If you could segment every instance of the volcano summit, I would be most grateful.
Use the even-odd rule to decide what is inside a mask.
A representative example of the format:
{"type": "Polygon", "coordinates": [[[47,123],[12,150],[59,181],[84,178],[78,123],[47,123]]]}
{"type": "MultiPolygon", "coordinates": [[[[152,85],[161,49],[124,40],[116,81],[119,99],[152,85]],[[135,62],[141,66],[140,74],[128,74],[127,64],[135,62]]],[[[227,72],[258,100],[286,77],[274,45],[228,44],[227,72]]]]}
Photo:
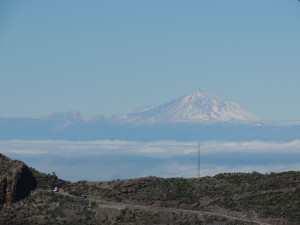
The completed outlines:
{"type": "Polygon", "coordinates": [[[256,116],[242,108],[239,104],[232,102],[224,101],[217,97],[210,95],[205,92],[200,91],[196,91],[190,95],[187,95],[158,106],[145,109],[145,110],[130,113],[122,117],[121,120],[128,122],[141,123],[183,123],[223,122],[252,122],[257,120],[256,116]]]}

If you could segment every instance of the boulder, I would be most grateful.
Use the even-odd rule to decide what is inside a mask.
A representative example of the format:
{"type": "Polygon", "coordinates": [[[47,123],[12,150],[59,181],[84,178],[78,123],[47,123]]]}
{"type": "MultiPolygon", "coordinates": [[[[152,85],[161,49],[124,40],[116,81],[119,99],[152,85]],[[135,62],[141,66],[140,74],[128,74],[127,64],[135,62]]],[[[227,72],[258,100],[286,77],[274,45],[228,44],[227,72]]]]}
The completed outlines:
{"type": "Polygon", "coordinates": [[[0,154],[0,207],[9,206],[18,201],[23,199],[29,195],[31,191],[32,191],[36,188],[37,184],[36,180],[31,171],[23,162],[11,160],[4,155],[0,154]]]}

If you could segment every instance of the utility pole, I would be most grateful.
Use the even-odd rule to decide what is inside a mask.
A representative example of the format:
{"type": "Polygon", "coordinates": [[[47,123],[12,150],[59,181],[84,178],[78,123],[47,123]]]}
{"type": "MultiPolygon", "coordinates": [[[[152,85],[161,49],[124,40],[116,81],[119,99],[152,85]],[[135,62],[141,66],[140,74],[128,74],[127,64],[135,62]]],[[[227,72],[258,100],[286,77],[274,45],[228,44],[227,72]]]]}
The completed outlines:
{"type": "Polygon", "coordinates": [[[200,157],[201,149],[201,145],[199,141],[198,144],[198,168],[197,166],[198,172],[198,177],[199,179],[201,175],[200,170],[201,170],[200,163],[201,165],[200,159],[201,155],[200,157]]]}

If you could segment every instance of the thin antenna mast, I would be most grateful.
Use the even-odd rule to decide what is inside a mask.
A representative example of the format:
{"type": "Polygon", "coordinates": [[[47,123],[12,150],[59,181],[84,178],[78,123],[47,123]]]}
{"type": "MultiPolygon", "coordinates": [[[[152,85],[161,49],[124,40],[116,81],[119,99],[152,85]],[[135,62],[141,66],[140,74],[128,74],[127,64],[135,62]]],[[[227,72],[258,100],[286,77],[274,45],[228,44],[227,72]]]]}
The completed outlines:
{"type": "Polygon", "coordinates": [[[198,177],[199,179],[201,175],[200,170],[201,170],[200,165],[201,162],[200,161],[201,145],[199,141],[198,143],[198,169],[197,167],[198,171],[198,177]]]}

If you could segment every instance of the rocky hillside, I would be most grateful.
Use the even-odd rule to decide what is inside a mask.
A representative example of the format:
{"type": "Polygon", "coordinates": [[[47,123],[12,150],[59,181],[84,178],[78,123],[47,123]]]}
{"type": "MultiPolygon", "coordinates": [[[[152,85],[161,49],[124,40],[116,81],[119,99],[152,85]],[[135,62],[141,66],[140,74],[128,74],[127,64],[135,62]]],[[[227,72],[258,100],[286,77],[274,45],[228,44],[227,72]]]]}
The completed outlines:
{"type": "Polygon", "coordinates": [[[109,201],[120,202],[159,207],[211,212],[243,218],[268,222],[271,224],[300,224],[300,211],[298,210],[300,206],[300,172],[287,172],[283,173],[265,175],[257,173],[247,174],[221,174],[214,177],[205,177],[198,179],[183,179],[179,178],[167,179],[163,179],[154,177],[144,178],[134,180],[97,183],[80,182],[72,184],[68,184],[64,189],[68,192],[78,196],[84,194],[109,201]]]}
{"type": "Polygon", "coordinates": [[[205,177],[197,179],[184,179],[180,178],[166,179],[152,177],[121,181],[101,182],[80,182],[74,183],[61,181],[55,175],[47,175],[27,167],[24,163],[10,160],[1,154],[1,177],[0,184],[2,209],[0,211],[0,225],[54,224],[75,225],[154,225],[185,225],[189,224],[210,225],[300,225],[300,172],[290,172],[264,175],[259,173],[245,174],[221,174],[214,177],[205,177]],[[60,192],[56,193],[52,192],[52,187],[59,183],[61,187],[60,192]]]}

